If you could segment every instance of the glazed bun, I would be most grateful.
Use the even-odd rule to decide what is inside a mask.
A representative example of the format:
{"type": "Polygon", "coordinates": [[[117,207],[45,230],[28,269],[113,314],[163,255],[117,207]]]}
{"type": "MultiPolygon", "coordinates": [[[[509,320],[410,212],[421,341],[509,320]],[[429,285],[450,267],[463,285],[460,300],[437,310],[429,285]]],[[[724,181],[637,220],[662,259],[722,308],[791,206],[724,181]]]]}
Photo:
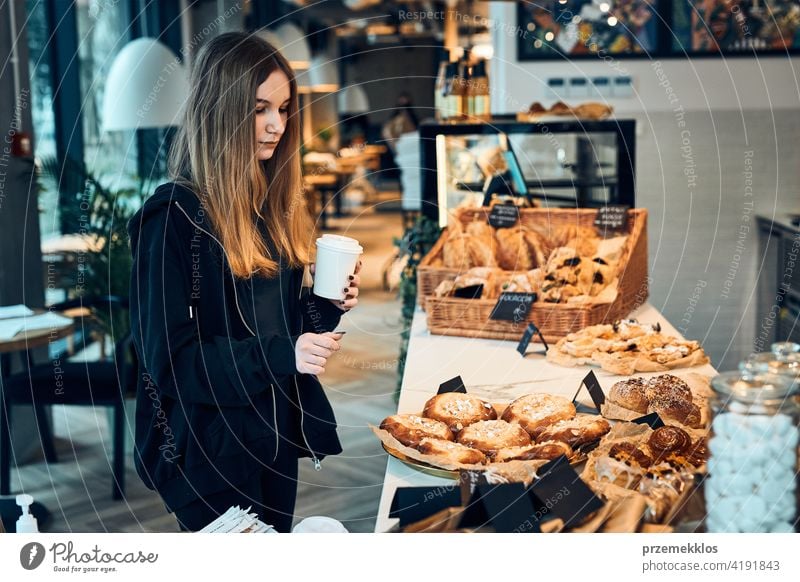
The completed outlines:
{"type": "Polygon", "coordinates": [[[487,455],[492,456],[502,448],[531,445],[531,440],[527,432],[518,425],[499,420],[488,420],[475,423],[463,429],[458,436],[458,442],[465,445],[479,450],[487,455]]]}
{"type": "Polygon", "coordinates": [[[467,394],[451,392],[436,395],[426,402],[423,412],[423,417],[437,420],[444,423],[454,432],[459,432],[464,428],[476,422],[497,419],[497,413],[491,404],[479,398],[467,394]]]}
{"type": "Polygon", "coordinates": [[[406,446],[415,447],[425,438],[432,438],[453,441],[455,436],[445,424],[436,420],[425,418],[415,415],[398,415],[388,416],[381,424],[380,428],[385,430],[401,443],[406,446]]]}

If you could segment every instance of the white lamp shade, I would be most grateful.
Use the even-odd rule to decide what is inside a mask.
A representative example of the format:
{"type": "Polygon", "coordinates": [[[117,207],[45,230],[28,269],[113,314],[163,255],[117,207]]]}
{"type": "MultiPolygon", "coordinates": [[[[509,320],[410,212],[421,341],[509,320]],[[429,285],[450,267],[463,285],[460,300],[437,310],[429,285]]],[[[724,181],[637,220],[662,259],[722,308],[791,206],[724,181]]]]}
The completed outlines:
{"type": "Polygon", "coordinates": [[[125,45],[113,62],[107,78],[103,103],[103,130],[108,131],[153,128],[179,125],[181,117],[181,111],[189,91],[189,84],[185,70],[174,53],[154,38],[140,38],[125,45]]]}
{"type": "Polygon", "coordinates": [[[369,112],[369,104],[367,96],[362,86],[358,85],[351,85],[344,88],[338,95],[338,108],[340,113],[351,114],[360,114],[369,112]]]}
{"type": "Polygon", "coordinates": [[[305,69],[309,68],[311,60],[311,52],[304,33],[299,27],[291,23],[285,23],[277,29],[277,34],[281,41],[279,49],[284,56],[289,62],[293,69],[305,69]]]}
{"type": "Polygon", "coordinates": [[[309,78],[309,82],[314,92],[325,93],[337,91],[339,87],[338,72],[335,63],[331,61],[326,55],[318,55],[313,58],[311,62],[311,66],[308,73],[309,78]]]}

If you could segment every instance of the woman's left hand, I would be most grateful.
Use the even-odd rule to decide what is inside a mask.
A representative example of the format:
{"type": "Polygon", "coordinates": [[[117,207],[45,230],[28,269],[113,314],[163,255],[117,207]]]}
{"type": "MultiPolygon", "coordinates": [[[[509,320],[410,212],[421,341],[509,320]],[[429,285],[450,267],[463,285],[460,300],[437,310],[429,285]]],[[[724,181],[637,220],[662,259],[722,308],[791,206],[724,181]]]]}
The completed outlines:
{"type": "MultiPolygon", "coordinates": [[[[333,299],[329,299],[331,302],[342,310],[346,312],[354,308],[358,303],[359,288],[360,282],[360,277],[359,273],[362,266],[362,262],[360,259],[356,266],[354,274],[349,276],[349,286],[343,289],[345,296],[344,300],[333,299]]],[[[315,264],[311,264],[310,268],[312,275],[315,271],[315,264]]]]}

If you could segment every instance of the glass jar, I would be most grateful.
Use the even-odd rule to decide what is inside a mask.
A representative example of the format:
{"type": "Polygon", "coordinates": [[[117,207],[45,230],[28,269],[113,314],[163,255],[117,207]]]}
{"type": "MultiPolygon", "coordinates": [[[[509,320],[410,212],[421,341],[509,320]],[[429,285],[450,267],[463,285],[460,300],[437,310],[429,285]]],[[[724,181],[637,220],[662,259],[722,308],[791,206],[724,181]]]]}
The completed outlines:
{"type": "Polygon", "coordinates": [[[796,382],[800,381],[800,352],[795,348],[800,348],[800,345],[790,342],[773,343],[771,351],[752,355],[746,360],[740,363],[739,367],[740,371],[746,374],[759,374],[768,373],[786,376],[791,381],[796,382]]]}
{"type": "Polygon", "coordinates": [[[798,446],[798,404],[792,397],[796,384],[784,375],[746,371],[721,373],[711,381],[714,389],[712,432],[709,445],[708,477],[705,482],[706,528],[710,532],[793,532],[797,523],[798,511],[797,492],[798,446]]]}

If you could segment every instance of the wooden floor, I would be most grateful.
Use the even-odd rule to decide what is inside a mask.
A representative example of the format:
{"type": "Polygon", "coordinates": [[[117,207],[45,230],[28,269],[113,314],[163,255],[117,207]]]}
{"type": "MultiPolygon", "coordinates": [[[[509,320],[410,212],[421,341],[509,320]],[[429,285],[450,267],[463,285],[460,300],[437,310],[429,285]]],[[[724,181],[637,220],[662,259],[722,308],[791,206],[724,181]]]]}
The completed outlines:
{"type": "MultiPolygon", "coordinates": [[[[326,515],[341,520],[351,532],[372,532],[387,458],[366,424],[376,423],[395,410],[394,395],[400,332],[400,306],[396,296],[381,289],[381,271],[392,250],[392,238],[401,232],[400,214],[367,213],[349,218],[332,220],[338,234],[347,234],[360,240],[365,249],[361,304],[344,318],[339,328],[348,330],[342,351],[330,362],[326,373],[321,379],[327,390],[337,416],[344,454],[324,460],[322,471],[316,472],[308,460],[301,461],[296,519],[311,515],[326,515]]],[[[28,492],[52,511],[52,520],[41,530],[52,532],[169,532],[178,530],[174,518],[167,513],[158,495],[146,489],[134,471],[130,456],[128,460],[126,500],[114,502],[111,498],[111,440],[106,411],[58,406],[54,411],[54,426],[59,463],[49,465],[41,461],[34,461],[12,470],[12,493],[28,492]]]]}

